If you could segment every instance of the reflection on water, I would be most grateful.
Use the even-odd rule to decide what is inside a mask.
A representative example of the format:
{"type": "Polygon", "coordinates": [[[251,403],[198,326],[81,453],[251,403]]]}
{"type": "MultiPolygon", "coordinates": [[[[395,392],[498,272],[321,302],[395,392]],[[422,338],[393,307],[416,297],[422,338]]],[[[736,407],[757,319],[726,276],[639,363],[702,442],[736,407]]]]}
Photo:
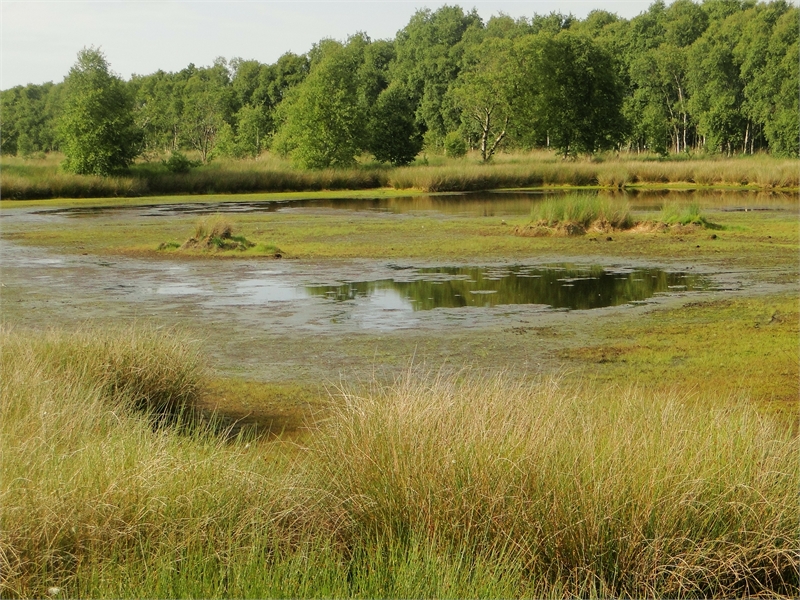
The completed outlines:
{"type": "MultiPolygon", "coordinates": [[[[415,213],[437,213],[447,215],[501,217],[528,216],[535,205],[547,197],[575,193],[556,190],[533,190],[529,191],[505,191],[385,198],[346,198],[273,200],[268,197],[240,201],[196,202],[135,206],[97,207],[76,207],[39,210],[36,215],[61,215],[73,217],[91,217],[109,215],[129,215],[143,217],[171,217],[184,215],[269,213],[307,209],[322,209],[402,214],[415,213]]],[[[695,203],[706,209],[735,210],[799,210],[797,195],[774,192],[741,191],[737,192],[712,190],[704,191],[649,190],[645,191],[626,190],[620,191],[581,192],[581,194],[594,193],[604,197],[626,200],[634,211],[658,211],[665,205],[695,203]]]]}
{"type": "Polygon", "coordinates": [[[709,289],[709,283],[706,278],[693,274],[668,272],[658,269],[608,270],[598,267],[583,269],[565,266],[548,268],[524,266],[505,267],[447,267],[406,270],[394,278],[375,281],[350,282],[339,285],[305,286],[305,291],[311,295],[324,297],[337,302],[366,299],[388,309],[428,310],[436,308],[481,307],[516,304],[543,304],[555,308],[592,309],[644,300],[662,292],[709,289]]]}

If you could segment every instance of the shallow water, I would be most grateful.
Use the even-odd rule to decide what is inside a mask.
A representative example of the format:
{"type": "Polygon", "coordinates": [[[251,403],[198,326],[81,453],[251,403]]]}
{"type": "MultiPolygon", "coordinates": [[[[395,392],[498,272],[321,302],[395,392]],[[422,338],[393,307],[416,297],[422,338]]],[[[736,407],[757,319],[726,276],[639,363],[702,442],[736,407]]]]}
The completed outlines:
{"type": "Polygon", "coordinates": [[[66,255],[1,240],[2,278],[6,292],[14,288],[27,289],[25,299],[31,319],[41,310],[56,310],[61,318],[73,319],[160,316],[171,320],[177,315],[199,322],[228,323],[245,331],[292,332],[302,331],[334,335],[350,331],[389,331],[412,328],[425,330],[458,327],[474,327],[507,322],[517,316],[547,313],[556,310],[588,310],[658,301],[660,297],[730,290],[730,279],[687,267],[660,268],[643,264],[552,264],[532,263],[472,265],[395,264],[372,260],[325,261],[201,260],[184,261],[66,255]]]}
{"type": "MultiPolygon", "coordinates": [[[[549,197],[571,193],[557,190],[535,190],[531,191],[506,191],[385,198],[346,198],[272,200],[268,195],[261,199],[250,197],[246,200],[234,200],[110,207],[75,207],[37,210],[32,213],[43,217],[51,215],[86,218],[110,215],[138,217],[168,217],[215,214],[229,214],[268,213],[324,209],[358,212],[378,212],[402,214],[415,213],[435,213],[447,215],[512,217],[529,215],[534,206],[549,197]]],[[[598,194],[604,197],[627,201],[633,211],[659,211],[666,205],[695,203],[707,210],[756,210],[760,211],[791,210],[798,211],[797,195],[765,192],[695,191],[660,191],[578,192],[582,194],[598,194]]]]}
{"type": "MultiPolygon", "coordinates": [[[[546,305],[552,308],[591,309],[643,301],[659,293],[710,289],[709,279],[698,275],[654,269],[604,269],[599,266],[580,268],[565,266],[551,266],[545,267],[513,265],[500,267],[464,267],[404,268],[397,276],[390,279],[347,282],[341,285],[306,286],[303,292],[337,302],[341,302],[363,298],[379,307],[412,310],[429,310],[438,308],[483,307],[520,304],[546,305]]],[[[264,296],[269,297],[266,286],[264,296]]]]}

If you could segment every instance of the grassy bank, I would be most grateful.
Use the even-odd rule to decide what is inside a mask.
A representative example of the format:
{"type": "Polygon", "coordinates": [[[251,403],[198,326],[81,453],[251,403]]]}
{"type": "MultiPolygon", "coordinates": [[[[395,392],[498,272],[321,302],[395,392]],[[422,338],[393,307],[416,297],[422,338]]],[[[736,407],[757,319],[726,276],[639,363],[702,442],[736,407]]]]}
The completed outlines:
{"type": "MultiPolygon", "coordinates": [[[[453,206],[454,216],[437,214],[447,210],[446,197],[419,197],[383,211],[355,213],[348,210],[307,213],[299,211],[238,213],[229,217],[237,233],[258,245],[245,251],[228,253],[237,256],[274,256],[273,246],[281,250],[284,257],[311,259],[344,258],[394,258],[451,261],[528,258],[532,256],[579,257],[612,255],[632,259],[702,260],[720,267],[797,267],[798,221],[794,203],[786,201],[787,210],[739,212],[713,210],[714,195],[709,198],[708,219],[725,229],[712,232],[702,227],[673,228],[660,233],[614,232],[612,241],[606,241],[607,235],[523,237],[513,234],[515,227],[525,227],[532,217],[508,217],[508,221],[492,215],[492,208],[504,201],[503,194],[497,194],[497,199],[486,200],[465,217],[453,206]]],[[[169,253],[156,251],[160,244],[182,245],[191,235],[198,218],[179,215],[155,219],[110,212],[102,218],[73,218],[65,228],[58,221],[29,224],[9,219],[3,223],[3,237],[22,244],[48,247],[58,252],[112,255],[165,256],[169,253]]],[[[668,208],[689,206],[697,197],[687,198],[685,193],[675,192],[659,198],[668,208]]],[[[670,217],[657,212],[631,212],[635,220],[656,220],[670,217]]],[[[758,206],[762,196],[752,193],[741,201],[758,206]]],[[[600,205],[616,206],[613,198],[600,198],[600,205]]],[[[674,213],[681,218],[683,208],[674,213]]]]}
{"type": "Polygon", "coordinates": [[[142,407],[144,398],[181,397],[181,406],[197,402],[210,391],[193,342],[157,330],[131,329],[114,332],[50,333],[2,332],[2,355],[0,552],[2,597],[55,595],[66,596],[477,596],[721,596],[763,594],[796,596],[800,591],[796,545],[798,467],[794,437],[783,424],[742,400],[645,393],[635,388],[590,388],[553,379],[522,382],[506,377],[479,379],[410,372],[392,385],[337,393],[328,419],[294,445],[243,439],[226,440],[207,428],[155,428],[142,407]],[[174,376],[185,383],[172,390],[174,376]]]}
{"type": "Polygon", "coordinates": [[[462,159],[427,159],[409,167],[391,168],[373,164],[364,164],[357,168],[340,170],[300,171],[275,156],[265,154],[257,160],[218,160],[184,173],[171,173],[160,162],[138,163],[124,176],[107,178],[67,174],[59,170],[60,156],[55,155],[40,159],[2,158],[0,180],[3,198],[13,200],[61,197],[130,197],[175,194],[228,194],[332,190],[357,190],[382,188],[411,189],[429,192],[465,191],[548,186],[596,186],[608,188],[655,185],[659,186],[672,185],[746,187],[762,189],[797,189],[800,185],[800,173],[794,160],[777,159],[766,156],[731,158],[717,157],[675,160],[646,158],[625,155],[565,162],[552,153],[540,151],[528,154],[502,155],[489,165],[482,164],[473,156],[462,159]]]}

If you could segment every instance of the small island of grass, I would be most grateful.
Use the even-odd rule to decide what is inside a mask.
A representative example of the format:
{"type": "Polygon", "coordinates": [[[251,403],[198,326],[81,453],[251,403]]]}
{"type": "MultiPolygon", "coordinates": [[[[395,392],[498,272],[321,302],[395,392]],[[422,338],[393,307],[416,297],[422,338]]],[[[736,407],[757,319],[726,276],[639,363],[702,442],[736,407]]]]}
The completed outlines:
{"type": "Polygon", "coordinates": [[[234,226],[232,222],[221,216],[216,216],[202,219],[196,224],[194,234],[181,244],[175,241],[161,243],[157,249],[161,251],[189,251],[220,252],[243,252],[249,250],[258,255],[268,255],[281,259],[282,254],[279,248],[273,244],[253,242],[242,235],[234,235],[234,226]]]}

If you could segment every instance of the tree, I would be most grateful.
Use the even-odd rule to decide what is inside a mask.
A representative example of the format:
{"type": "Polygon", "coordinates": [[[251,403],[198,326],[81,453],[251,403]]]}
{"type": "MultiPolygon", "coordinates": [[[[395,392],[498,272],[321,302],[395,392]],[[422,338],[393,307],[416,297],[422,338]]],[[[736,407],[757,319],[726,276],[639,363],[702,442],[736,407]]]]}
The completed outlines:
{"type": "Polygon", "coordinates": [[[800,103],[797,92],[800,87],[800,67],[797,58],[800,53],[797,24],[800,11],[794,7],[783,15],[776,25],[770,40],[767,63],[764,70],[766,85],[773,90],[773,102],[765,111],[764,124],[765,134],[772,148],[777,154],[795,157],[800,156],[800,103]]]}
{"type": "Polygon", "coordinates": [[[78,58],[65,80],[64,91],[64,106],[59,125],[61,148],[66,157],[63,166],[66,170],[81,174],[108,175],[126,168],[139,153],[140,134],[134,125],[132,100],[121,79],[111,72],[106,58],[98,48],[83,48],[78,54],[78,58]]]}
{"type": "Polygon", "coordinates": [[[230,126],[233,98],[228,70],[223,59],[217,59],[212,67],[197,70],[188,80],[183,90],[184,95],[181,136],[190,147],[199,152],[202,162],[207,163],[215,146],[220,132],[230,126]]]}
{"type": "Polygon", "coordinates": [[[477,127],[480,143],[481,158],[485,162],[489,161],[506,137],[510,121],[514,115],[514,107],[520,82],[520,75],[512,55],[513,39],[489,37],[480,46],[472,49],[473,57],[467,56],[468,66],[464,67],[450,91],[456,105],[462,110],[462,121],[465,127],[477,127]]]}
{"type": "Polygon", "coordinates": [[[744,86],[740,76],[740,68],[734,52],[736,42],[741,36],[748,16],[742,12],[736,12],[723,21],[713,22],[702,36],[690,47],[688,56],[689,108],[697,120],[699,133],[704,137],[704,147],[710,151],[731,154],[744,145],[748,127],[748,121],[743,112],[745,101],[744,86]]]}
{"type": "Polygon", "coordinates": [[[176,74],[159,71],[151,75],[133,78],[132,84],[136,89],[136,100],[134,114],[136,124],[142,130],[144,151],[159,152],[178,151],[182,126],[181,120],[183,109],[183,88],[189,75],[185,72],[176,74]]]}
{"type": "Polygon", "coordinates": [[[290,156],[299,167],[313,169],[350,166],[355,163],[355,156],[361,149],[366,123],[366,116],[359,101],[358,71],[363,61],[363,46],[359,40],[346,46],[330,41],[326,41],[323,55],[312,62],[311,72],[303,82],[290,90],[277,111],[281,125],[277,133],[273,146],[279,153],[290,156]]]}
{"type": "Polygon", "coordinates": [[[378,161],[389,162],[395,166],[407,165],[412,162],[421,149],[422,141],[414,116],[413,106],[408,93],[399,83],[394,83],[380,93],[372,109],[368,135],[369,140],[368,149],[378,161]]]}
{"type": "Polygon", "coordinates": [[[606,51],[587,37],[565,30],[555,36],[545,33],[521,40],[524,45],[519,50],[525,86],[520,92],[528,115],[524,120],[535,134],[546,132],[551,146],[557,148],[565,157],[579,153],[593,153],[598,150],[612,148],[623,139],[625,124],[621,113],[623,94],[613,60],[606,51]]]}
{"type": "Polygon", "coordinates": [[[417,11],[404,29],[398,32],[395,42],[396,56],[392,69],[392,81],[398,80],[409,91],[412,103],[416,108],[417,123],[432,143],[439,145],[448,131],[458,127],[460,112],[449,104],[446,98],[448,89],[459,73],[463,46],[460,42],[468,29],[482,29],[483,23],[475,11],[465,14],[459,6],[444,6],[433,12],[427,9],[417,11]]]}

